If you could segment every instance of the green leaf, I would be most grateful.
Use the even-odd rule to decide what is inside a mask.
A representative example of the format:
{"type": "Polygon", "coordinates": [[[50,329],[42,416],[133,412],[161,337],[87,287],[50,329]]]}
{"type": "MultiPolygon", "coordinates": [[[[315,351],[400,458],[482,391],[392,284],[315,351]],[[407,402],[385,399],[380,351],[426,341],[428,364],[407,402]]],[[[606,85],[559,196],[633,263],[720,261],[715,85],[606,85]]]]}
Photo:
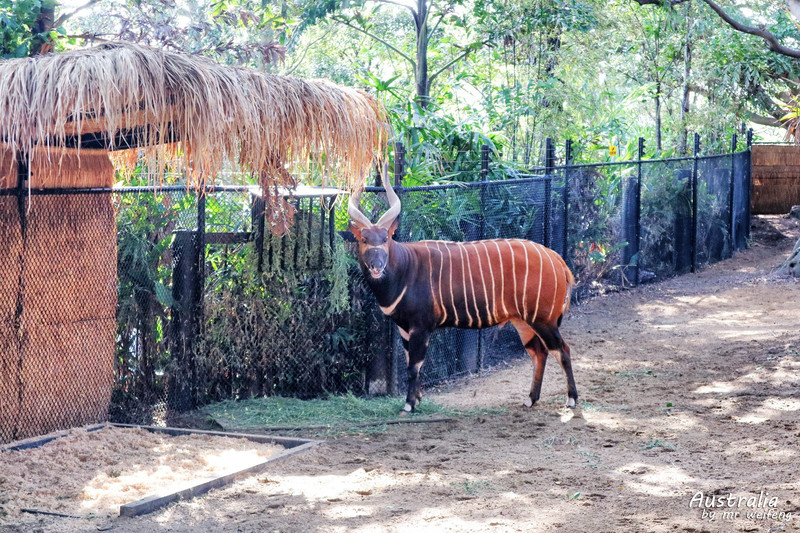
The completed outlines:
{"type": "Polygon", "coordinates": [[[156,296],[159,302],[166,307],[175,307],[175,301],[172,295],[171,290],[161,283],[162,282],[155,281],[154,284],[156,296]]]}

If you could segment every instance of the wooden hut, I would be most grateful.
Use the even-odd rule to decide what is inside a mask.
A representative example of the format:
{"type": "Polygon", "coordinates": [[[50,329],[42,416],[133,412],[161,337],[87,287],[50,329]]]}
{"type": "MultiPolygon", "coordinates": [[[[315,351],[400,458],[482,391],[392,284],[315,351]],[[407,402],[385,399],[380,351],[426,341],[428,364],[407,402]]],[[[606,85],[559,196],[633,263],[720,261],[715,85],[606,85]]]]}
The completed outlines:
{"type": "Polygon", "coordinates": [[[0,62],[0,247],[3,263],[0,272],[0,443],[106,419],[113,383],[113,363],[116,332],[116,226],[110,191],[115,179],[115,162],[145,160],[150,168],[182,165],[189,187],[210,186],[223,166],[256,175],[269,208],[279,209],[278,200],[268,196],[278,186],[294,186],[290,168],[314,162],[339,186],[361,188],[376,154],[385,145],[385,117],[378,103],[367,94],[323,81],[309,81],[269,75],[251,69],[221,66],[210,61],[127,44],[117,44],[70,52],[0,62]],[[128,153],[128,157],[108,157],[113,153],[128,153]]]}

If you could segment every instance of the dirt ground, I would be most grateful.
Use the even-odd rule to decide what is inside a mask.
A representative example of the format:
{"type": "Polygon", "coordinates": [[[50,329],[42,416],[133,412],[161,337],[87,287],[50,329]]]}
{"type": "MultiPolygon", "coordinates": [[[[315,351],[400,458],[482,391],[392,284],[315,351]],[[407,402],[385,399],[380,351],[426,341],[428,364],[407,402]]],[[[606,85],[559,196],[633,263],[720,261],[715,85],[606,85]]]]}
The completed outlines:
{"type": "Polygon", "coordinates": [[[755,532],[800,531],[800,282],[771,274],[800,235],[800,222],[772,216],[755,220],[754,244],[749,250],[694,274],[595,299],[572,308],[561,330],[570,345],[581,404],[574,412],[563,407],[566,383],[555,359],[548,362],[541,402],[530,410],[521,406],[530,386],[531,366],[528,360],[429,392],[427,397],[452,408],[500,408],[504,414],[458,418],[449,422],[389,426],[387,431],[329,439],[315,449],[276,464],[269,471],[194,500],[174,504],[150,515],[94,523],[45,518],[39,526],[42,531],[187,532],[370,532],[374,531],[591,532],[755,532]]]}

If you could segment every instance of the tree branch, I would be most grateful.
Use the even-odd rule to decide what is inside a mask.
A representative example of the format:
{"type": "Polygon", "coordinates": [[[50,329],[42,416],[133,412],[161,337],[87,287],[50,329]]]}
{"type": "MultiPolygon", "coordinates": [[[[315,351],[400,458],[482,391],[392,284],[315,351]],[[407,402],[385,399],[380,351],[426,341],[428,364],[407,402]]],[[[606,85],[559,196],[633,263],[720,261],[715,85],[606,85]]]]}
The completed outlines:
{"type": "Polygon", "coordinates": [[[703,0],[721,18],[729,25],[736,30],[740,32],[760,37],[765,40],[770,50],[785,56],[796,58],[800,58],[800,49],[795,49],[784,46],[778,40],[776,36],[763,27],[753,27],[740,23],[731,17],[717,4],[712,0],[703,0]]]}
{"type": "Polygon", "coordinates": [[[103,0],[90,0],[82,5],[76,8],[72,11],[68,13],[62,13],[54,23],[54,27],[59,27],[67,20],[81,11],[88,8],[103,0]]]}
{"type": "Polygon", "coordinates": [[[663,5],[672,7],[673,6],[681,4],[690,0],[633,0],[637,3],[642,6],[647,5],[663,5]]]}
{"type": "Polygon", "coordinates": [[[301,57],[293,62],[293,65],[287,68],[284,74],[291,75],[300,65],[305,58],[310,49],[320,42],[328,37],[332,30],[332,26],[328,26],[328,27],[322,36],[308,44],[303,51],[301,57]]]}
{"type": "Polygon", "coordinates": [[[379,42],[405,59],[411,64],[414,69],[416,68],[416,62],[410,57],[383,39],[355,25],[344,19],[334,18],[334,20],[364,34],[378,42],[379,42]]]}
{"type": "Polygon", "coordinates": [[[416,11],[410,6],[403,4],[402,3],[390,0],[372,0],[378,3],[382,3],[395,5],[401,7],[402,7],[411,11],[412,15],[416,14],[416,11]]]}
{"type": "Polygon", "coordinates": [[[756,124],[774,127],[786,127],[780,120],[773,117],[765,117],[751,111],[746,111],[747,121],[752,122],[756,124]]]}
{"type": "Polygon", "coordinates": [[[443,19],[444,19],[447,13],[443,12],[437,21],[434,25],[432,29],[429,33],[428,35],[431,36],[435,33],[443,19]]]}
{"type": "MultiPolygon", "coordinates": [[[[473,47],[468,47],[464,52],[453,59],[446,64],[435,72],[429,76],[428,80],[429,86],[435,78],[451,66],[461,60],[465,58],[473,51],[473,47]]],[[[480,46],[483,46],[489,42],[489,40],[485,40],[480,43],[480,46]]]]}

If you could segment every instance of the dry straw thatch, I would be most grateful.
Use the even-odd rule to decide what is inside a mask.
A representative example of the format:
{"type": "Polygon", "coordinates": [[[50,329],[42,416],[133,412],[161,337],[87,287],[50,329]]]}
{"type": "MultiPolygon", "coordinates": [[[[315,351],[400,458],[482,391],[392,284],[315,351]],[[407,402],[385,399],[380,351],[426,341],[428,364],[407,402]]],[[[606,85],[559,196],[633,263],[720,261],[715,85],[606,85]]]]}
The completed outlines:
{"type": "Polygon", "coordinates": [[[312,161],[334,176],[340,185],[353,189],[362,187],[376,154],[384,150],[387,136],[385,113],[376,100],[360,90],[341,87],[326,81],[309,81],[266,74],[247,68],[221,66],[203,57],[181,55],[129,44],[116,44],[75,51],[0,62],[0,139],[14,152],[33,155],[35,146],[59,146],[48,154],[53,166],[62,166],[63,144],[72,137],[99,133],[106,136],[112,150],[125,149],[128,145],[114,140],[122,132],[129,142],[144,149],[150,162],[164,165],[164,157],[176,152],[188,171],[189,186],[207,185],[225,165],[259,176],[261,186],[291,185],[293,181],[286,169],[312,161]],[[163,147],[177,140],[180,148],[163,147]]]}

